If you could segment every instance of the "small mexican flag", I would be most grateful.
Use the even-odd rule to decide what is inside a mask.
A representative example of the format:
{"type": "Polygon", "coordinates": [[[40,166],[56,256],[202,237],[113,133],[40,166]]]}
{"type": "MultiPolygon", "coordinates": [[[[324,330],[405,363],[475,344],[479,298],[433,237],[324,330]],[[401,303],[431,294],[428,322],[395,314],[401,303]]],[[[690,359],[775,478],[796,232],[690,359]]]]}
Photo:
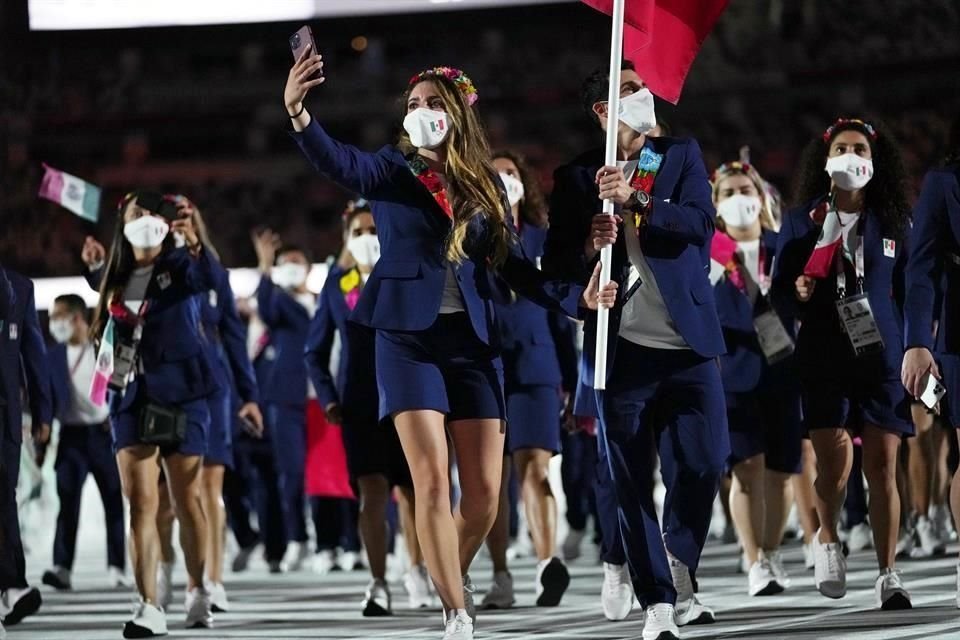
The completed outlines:
{"type": "Polygon", "coordinates": [[[107,321],[101,340],[100,347],[97,356],[94,375],[91,381],[91,386],[88,397],[95,406],[103,406],[106,401],[108,388],[114,369],[114,322],[111,316],[107,321]]]}
{"type": "Polygon", "coordinates": [[[94,185],[72,175],[68,174],[49,166],[44,163],[43,167],[45,172],[40,186],[39,197],[47,199],[61,205],[81,218],[94,222],[98,221],[98,216],[101,197],[101,189],[94,185]]]}

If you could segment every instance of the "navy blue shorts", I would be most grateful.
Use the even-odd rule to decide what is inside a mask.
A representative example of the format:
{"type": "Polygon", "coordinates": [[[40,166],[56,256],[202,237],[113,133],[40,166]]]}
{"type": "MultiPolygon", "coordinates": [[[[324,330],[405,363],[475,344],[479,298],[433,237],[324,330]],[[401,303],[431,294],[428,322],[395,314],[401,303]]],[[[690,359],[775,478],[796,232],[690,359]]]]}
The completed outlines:
{"type": "Polygon", "coordinates": [[[832,371],[823,371],[821,376],[801,376],[804,420],[804,427],[809,431],[828,428],[846,427],[855,433],[859,432],[865,424],[872,424],[884,430],[911,437],[915,432],[910,413],[910,400],[898,375],[886,375],[882,378],[864,372],[861,367],[843,367],[838,364],[832,371]]]}
{"type": "MultiPolygon", "coordinates": [[[[161,447],[161,455],[165,456],[177,453],[188,456],[204,456],[207,449],[207,440],[210,416],[206,397],[179,404],[178,408],[186,412],[187,420],[185,436],[178,445],[161,447]]],[[[139,398],[127,408],[111,415],[111,427],[115,451],[140,444],[139,437],[139,422],[141,408],[147,403],[139,398]]]]}
{"type": "Polygon", "coordinates": [[[562,407],[559,392],[555,386],[545,385],[521,385],[507,390],[506,398],[507,408],[507,429],[506,438],[508,451],[512,453],[520,449],[531,448],[550,451],[555,454],[560,452],[560,432],[559,415],[562,407]]]}
{"type": "Polygon", "coordinates": [[[207,449],[204,459],[205,464],[220,465],[233,468],[232,429],[231,400],[229,386],[224,386],[208,398],[208,406],[210,414],[210,427],[207,442],[207,449]]]}
{"type": "Polygon", "coordinates": [[[802,424],[799,392],[762,384],[759,388],[751,392],[726,394],[727,415],[730,432],[731,453],[728,464],[731,468],[747,459],[762,453],[765,457],[765,467],[773,471],[793,474],[801,472],[801,456],[802,424]]]}
{"type": "Polygon", "coordinates": [[[440,314],[430,328],[416,332],[376,331],[376,372],[380,401],[379,418],[384,418],[407,410],[433,410],[446,414],[448,421],[471,419],[506,419],[506,412],[503,391],[503,368],[495,349],[485,344],[477,337],[466,313],[440,314]]]}
{"type": "Polygon", "coordinates": [[[392,486],[412,487],[412,480],[397,432],[392,420],[388,418],[379,420],[376,414],[363,408],[359,411],[352,410],[348,405],[344,403],[342,431],[348,469],[352,481],[367,475],[384,475],[392,486]]]}
{"type": "Polygon", "coordinates": [[[937,358],[943,384],[946,390],[946,394],[941,404],[942,412],[942,417],[948,426],[960,429],[960,355],[948,354],[942,354],[937,358]]]}

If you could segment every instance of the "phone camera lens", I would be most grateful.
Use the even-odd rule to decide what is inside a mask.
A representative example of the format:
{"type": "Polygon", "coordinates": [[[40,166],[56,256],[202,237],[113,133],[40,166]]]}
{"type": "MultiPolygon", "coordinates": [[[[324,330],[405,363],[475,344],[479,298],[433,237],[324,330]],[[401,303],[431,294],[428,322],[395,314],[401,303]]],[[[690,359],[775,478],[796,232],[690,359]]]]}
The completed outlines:
{"type": "Polygon", "coordinates": [[[290,39],[291,48],[295,48],[299,47],[300,43],[300,38],[299,34],[294,34],[290,39]]]}

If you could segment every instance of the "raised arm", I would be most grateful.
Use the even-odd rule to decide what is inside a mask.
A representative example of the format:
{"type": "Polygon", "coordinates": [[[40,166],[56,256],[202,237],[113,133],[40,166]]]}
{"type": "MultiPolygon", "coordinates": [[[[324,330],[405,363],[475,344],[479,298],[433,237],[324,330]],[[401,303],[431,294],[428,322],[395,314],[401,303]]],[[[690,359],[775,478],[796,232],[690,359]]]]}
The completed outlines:
{"type": "Polygon", "coordinates": [[[293,128],[292,137],[316,170],[341,185],[368,198],[375,199],[378,188],[386,182],[394,165],[389,159],[389,147],[385,148],[374,154],[361,151],[355,147],[341,143],[330,137],[305,108],[303,102],[310,89],[324,82],[325,76],[315,77],[318,72],[322,74],[323,68],[322,56],[308,49],[290,69],[284,93],[284,100],[293,128]]]}

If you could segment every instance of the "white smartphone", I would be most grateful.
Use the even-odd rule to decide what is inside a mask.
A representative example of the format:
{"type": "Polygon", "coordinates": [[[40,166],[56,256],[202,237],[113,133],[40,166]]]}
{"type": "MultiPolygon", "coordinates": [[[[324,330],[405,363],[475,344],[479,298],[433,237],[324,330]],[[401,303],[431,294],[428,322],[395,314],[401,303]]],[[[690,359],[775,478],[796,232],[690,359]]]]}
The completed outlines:
{"type": "Polygon", "coordinates": [[[928,409],[933,410],[940,401],[946,395],[946,390],[941,382],[928,372],[925,377],[923,385],[924,390],[919,398],[928,409]]]}

